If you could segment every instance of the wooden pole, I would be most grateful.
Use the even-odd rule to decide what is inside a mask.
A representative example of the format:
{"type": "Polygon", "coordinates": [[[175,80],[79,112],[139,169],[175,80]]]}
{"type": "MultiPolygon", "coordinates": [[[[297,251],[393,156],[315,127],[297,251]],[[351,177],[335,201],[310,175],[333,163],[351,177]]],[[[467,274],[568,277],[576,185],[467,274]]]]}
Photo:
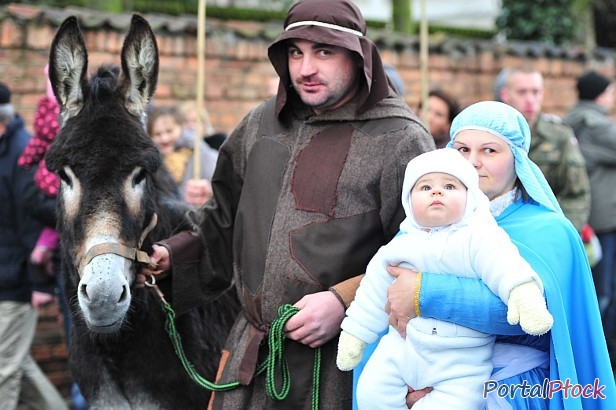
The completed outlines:
{"type": "Polygon", "coordinates": [[[428,76],[428,49],[429,45],[428,32],[428,26],[426,8],[426,0],[421,0],[421,9],[420,32],[420,67],[421,89],[421,105],[422,109],[421,114],[421,118],[427,121],[427,120],[429,85],[428,76]]]}
{"type": "Polygon", "coordinates": [[[196,131],[194,145],[194,162],[193,175],[194,179],[200,179],[201,157],[201,143],[204,132],[203,120],[202,115],[204,103],[204,93],[205,49],[205,24],[206,0],[199,0],[198,7],[197,52],[197,71],[196,104],[196,131]]]}

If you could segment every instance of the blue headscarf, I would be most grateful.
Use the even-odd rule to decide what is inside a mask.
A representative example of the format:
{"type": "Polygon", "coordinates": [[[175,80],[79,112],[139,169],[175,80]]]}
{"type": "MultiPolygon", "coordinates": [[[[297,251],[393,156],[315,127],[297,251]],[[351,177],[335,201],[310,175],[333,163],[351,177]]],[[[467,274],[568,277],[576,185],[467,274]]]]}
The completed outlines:
{"type": "Polygon", "coordinates": [[[488,132],[502,139],[507,142],[514,156],[515,170],[518,178],[531,198],[548,209],[561,213],[563,213],[548,183],[540,169],[528,156],[531,138],[531,133],[527,122],[520,112],[505,103],[493,101],[483,101],[471,105],[462,111],[454,118],[450,130],[450,141],[447,147],[453,147],[453,143],[458,133],[464,130],[478,130],[488,132]]]}

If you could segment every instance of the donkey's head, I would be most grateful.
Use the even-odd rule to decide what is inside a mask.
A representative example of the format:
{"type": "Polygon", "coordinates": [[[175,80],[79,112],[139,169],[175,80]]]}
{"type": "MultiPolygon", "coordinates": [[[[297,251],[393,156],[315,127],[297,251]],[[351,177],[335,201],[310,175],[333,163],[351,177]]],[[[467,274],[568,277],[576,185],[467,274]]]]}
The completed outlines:
{"type": "Polygon", "coordinates": [[[77,289],[79,307],[87,325],[93,332],[108,333],[119,331],[131,302],[131,287],[139,267],[132,254],[139,248],[156,217],[154,175],[161,164],[160,155],[145,131],[143,121],[147,104],[154,92],[158,73],[158,52],[155,37],[148,23],[140,16],[134,15],[121,52],[121,67],[103,66],[88,81],[87,74],[88,57],[77,19],[72,16],[63,22],[52,43],[49,65],[50,80],[61,109],[62,128],[46,156],[48,168],[58,173],[61,179],[61,188],[58,197],[58,217],[68,281],[77,289]]]}

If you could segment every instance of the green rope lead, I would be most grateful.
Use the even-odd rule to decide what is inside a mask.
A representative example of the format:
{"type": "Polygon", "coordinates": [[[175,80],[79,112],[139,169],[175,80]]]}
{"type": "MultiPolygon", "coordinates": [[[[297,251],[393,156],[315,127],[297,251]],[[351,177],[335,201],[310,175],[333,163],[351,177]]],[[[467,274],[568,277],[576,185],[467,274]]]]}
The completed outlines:
{"type": "Polygon", "coordinates": [[[269,350],[269,355],[266,361],[267,365],[266,370],[266,391],[269,397],[280,402],[288,396],[291,382],[289,370],[284,353],[285,342],[284,325],[289,319],[300,310],[290,305],[283,305],[278,308],[278,316],[272,323],[270,328],[268,340],[269,350]],[[280,372],[282,381],[279,392],[276,389],[276,371],[280,372]]]}
{"type": "Polygon", "coordinates": [[[182,346],[180,336],[175,327],[175,313],[172,307],[168,303],[162,302],[163,308],[167,315],[166,324],[166,329],[172,341],[175,351],[187,373],[198,385],[211,391],[223,392],[237,388],[241,384],[238,382],[234,382],[218,385],[209,381],[201,376],[194,368],[185,355],[182,346]]]}
{"type": "MultiPolygon", "coordinates": [[[[291,383],[290,373],[284,352],[285,341],[284,324],[300,310],[292,305],[286,304],[278,308],[278,316],[271,324],[268,338],[269,354],[266,360],[258,366],[256,375],[266,372],[266,393],[272,400],[283,401],[289,394],[291,383]],[[280,390],[276,390],[276,377],[277,369],[282,376],[280,390]]],[[[176,354],[180,359],[183,366],[189,375],[198,385],[211,391],[225,392],[236,388],[241,384],[238,382],[232,382],[224,384],[215,384],[202,377],[194,368],[185,355],[181,343],[181,339],[175,327],[175,313],[172,307],[165,300],[160,301],[166,314],[166,329],[172,341],[176,354]]],[[[321,347],[316,347],[315,352],[315,357],[313,371],[313,381],[311,406],[313,410],[318,410],[320,378],[321,347]]]]}

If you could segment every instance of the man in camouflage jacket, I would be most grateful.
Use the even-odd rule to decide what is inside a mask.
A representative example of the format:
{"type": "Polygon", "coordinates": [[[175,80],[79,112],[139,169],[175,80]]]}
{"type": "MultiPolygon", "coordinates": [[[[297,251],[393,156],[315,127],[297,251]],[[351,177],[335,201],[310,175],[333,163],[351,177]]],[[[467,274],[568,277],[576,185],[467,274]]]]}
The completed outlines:
{"type": "Polygon", "coordinates": [[[540,72],[530,67],[506,68],[500,77],[503,82],[502,87],[499,91],[500,100],[512,106],[522,113],[528,122],[532,132],[529,156],[539,167],[545,176],[557,199],[565,215],[580,233],[588,222],[590,210],[590,186],[584,158],[581,152],[576,138],[571,128],[555,115],[541,113],[542,104],[544,96],[543,78],[540,72]]]}

